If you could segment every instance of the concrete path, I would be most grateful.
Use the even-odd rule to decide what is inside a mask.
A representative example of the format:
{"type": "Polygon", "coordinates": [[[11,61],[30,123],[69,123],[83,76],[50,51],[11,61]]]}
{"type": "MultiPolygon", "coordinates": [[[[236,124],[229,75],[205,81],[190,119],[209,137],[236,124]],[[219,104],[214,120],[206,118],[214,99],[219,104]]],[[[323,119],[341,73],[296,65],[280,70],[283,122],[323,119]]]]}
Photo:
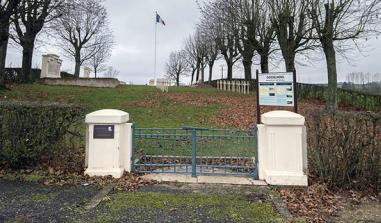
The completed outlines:
{"type": "Polygon", "coordinates": [[[211,184],[220,184],[241,185],[265,186],[267,186],[266,182],[258,180],[255,180],[251,178],[247,177],[224,176],[202,176],[192,177],[191,175],[177,174],[149,174],[142,177],[148,180],[154,180],[160,182],[169,182],[188,183],[211,184]]]}

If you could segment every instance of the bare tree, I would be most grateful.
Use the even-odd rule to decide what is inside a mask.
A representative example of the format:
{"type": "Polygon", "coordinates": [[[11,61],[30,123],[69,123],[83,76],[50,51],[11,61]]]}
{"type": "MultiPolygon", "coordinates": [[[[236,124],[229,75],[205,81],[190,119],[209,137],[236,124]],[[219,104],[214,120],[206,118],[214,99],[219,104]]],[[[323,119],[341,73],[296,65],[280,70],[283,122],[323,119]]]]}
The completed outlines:
{"type": "Polygon", "coordinates": [[[61,9],[61,17],[56,21],[55,28],[55,32],[59,38],[60,42],[59,45],[68,56],[74,58],[75,62],[75,77],[79,77],[81,65],[85,62],[93,57],[97,52],[101,44],[103,44],[104,38],[102,38],[104,34],[109,32],[107,28],[107,10],[102,4],[102,0],[66,0],[65,3],[61,9]]]}
{"type": "Polygon", "coordinates": [[[204,79],[204,69],[205,71],[207,53],[206,40],[205,35],[204,35],[198,30],[196,30],[196,33],[192,36],[188,37],[185,42],[185,48],[184,50],[186,59],[189,65],[192,69],[192,78],[191,82],[193,83],[194,81],[198,82],[199,80],[203,81],[204,79]]]}
{"type": "Polygon", "coordinates": [[[203,19],[199,25],[198,26],[198,30],[203,34],[206,50],[206,62],[208,65],[209,75],[208,79],[208,83],[211,84],[211,82],[213,74],[213,68],[215,63],[219,58],[220,51],[216,41],[218,37],[217,38],[218,34],[217,34],[215,29],[214,29],[210,27],[214,25],[208,20],[203,19]]]}
{"type": "Polygon", "coordinates": [[[184,52],[184,56],[188,64],[188,66],[191,70],[191,83],[192,85],[195,79],[194,77],[197,70],[199,66],[199,61],[197,56],[197,52],[195,40],[193,37],[194,36],[189,36],[185,41],[184,52]]]}
{"type": "Polygon", "coordinates": [[[106,63],[111,56],[112,48],[114,43],[112,34],[105,34],[98,37],[102,40],[99,40],[100,44],[96,46],[96,50],[94,54],[88,61],[88,65],[92,67],[95,77],[96,78],[97,78],[97,74],[106,70],[107,68],[106,63]]]}
{"type": "Polygon", "coordinates": [[[251,80],[252,76],[252,67],[253,59],[256,49],[256,45],[255,43],[257,35],[257,27],[259,23],[259,13],[258,0],[224,0],[224,9],[227,13],[226,19],[224,21],[228,23],[224,25],[227,27],[236,35],[237,41],[237,48],[242,57],[242,61],[246,80],[251,80]]]}
{"type": "Polygon", "coordinates": [[[330,111],[336,111],[337,107],[337,79],[336,56],[336,51],[340,45],[349,41],[357,41],[368,38],[377,33],[378,35],[377,26],[380,22],[381,16],[379,15],[381,8],[381,0],[328,0],[323,3],[319,0],[312,0],[308,12],[313,22],[313,26],[315,30],[313,37],[319,41],[324,52],[328,71],[328,95],[326,108],[330,111]]]}
{"type": "Polygon", "coordinates": [[[209,20],[208,23],[210,23],[209,28],[214,30],[213,32],[217,34],[216,39],[215,40],[219,50],[223,57],[227,65],[228,71],[227,77],[230,81],[233,76],[233,67],[236,62],[241,58],[240,53],[238,48],[239,40],[238,36],[239,32],[239,28],[236,17],[232,16],[233,14],[231,10],[229,1],[225,0],[217,0],[213,2],[210,2],[202,7],[201,6],[202,20],[209,20]]]}
{"type": "Polygon", "coordinates": [[[196,82],[200,82],[203,83],[205,79],[205,69],[207,65],[208,47],[208,42],[207,44],[208,39],[207,36],[198,29],[196,29],[195,37],[195,43],[199,65],[196,70],[196,82]]]}
{"type": "Polygon", "coordinates": [[[3,86],[4,84],[5,67],[7,50],[9,35],[9,28],[11,21],[11,17],[15,12],[20,1],[21,0],[0,0],[0,86],[3,86]]]}
{"type": "Polygon", "coordinates": [[[260,57],[260,65],[262,73],[269,73],[269,58],[271,54],[275,51],[274,44],[276,37],[275,29],[272,23],[272,16],[270,6],[267,0],[257,0],[256,6],[257,14],[259,18],[256,27],[256,39],[251,40],[254,42],[256,50],[260,57]]]}
{"type": "Polygon", "coordinates": [[[169,59],[166,65],[166,69],[167,77],[168,79],[176,81],[176,85],[179,86],[180,82],[180,77],[183,75],[185,75],[188,69],[188,65],[183,53],[184,52],[172,52],[169,57],[169,59]]]}
{"type": "Polygon", "coordinates": [[[314,48],[314,44],[310,37],[311,37],[313,29],[311,21],[308,17],[307,13],[310,0],[269,0],[269,5],[271,9],[271,16],[277,39],[285,62],[286,70],[292,73],[295,69],[295,59],[297,54],[314,48]]]}
{"type": "Polygon", "coordinates": [[[57,7],[61,6],[62,0],[21,0],[17,11],[14,17],[14,27],[16,35],[11,37],[15,42],[22,46],[23,50],[21,76],[21,82],[31,82],[31,71],[32,61],[35,43],[36,38],[38,34],[43,28],[45,24],[53,20],[59,16],[56,12],[57,7]]]}
{"type": "Polygon", "coordinates": [[[117,78],[119,76],[120,72],[116,70],[111,66],[109,66],[103,76],[106,78],[117,78]]]}
{"type": "Polygon", "coordinates": [[[194,80],[194,76],[196,72],[197,68],[197,58],[193,57],[193,53],[192,55],[193,50],[191,50],[193,44],[189,45],[191,46],[187,45],[193,42],[188,42],[192,39],[189,38],[185,41],[185,45],[183,51],[182,49],[183,56],[186,62],[187,62],[188,72],[191,73],[191,82],[192,84],[194,80]]]}

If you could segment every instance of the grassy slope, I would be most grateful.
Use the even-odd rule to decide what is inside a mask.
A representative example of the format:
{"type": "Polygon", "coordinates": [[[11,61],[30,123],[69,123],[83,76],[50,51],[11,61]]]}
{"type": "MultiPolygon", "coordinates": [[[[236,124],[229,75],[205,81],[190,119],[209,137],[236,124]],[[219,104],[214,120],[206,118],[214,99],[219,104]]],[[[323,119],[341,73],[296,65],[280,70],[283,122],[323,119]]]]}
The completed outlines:
{"type": "MultiPolygon", "coordinates": [[[[153,87],[141,86],[125,86],[114,89],[86,88],[80,87],[56,86],[50,86],[35,84],[31,85],[20,85],[13,87],[11,91],[0,91],[0,99],[4,101],[4,95],[9,100],[44,101],[49,101],[67,103],[83,104],[88,106],[88,112],[103,109],[119,109],[128,112],[132,121],[136,123],[138,127],[181,127],[185,125],[198,126],[200,119],[213,115],[220,109],[222,105],[214,104],[199,107],[195,107],[190,105],[178,104],[170,100],[160,97],[160,91],[153,87]]],[[[170,92],[189,92],[212,95],[219,92],[214,89],[205,89],[177,88],[170,88],[170,92]]]]}

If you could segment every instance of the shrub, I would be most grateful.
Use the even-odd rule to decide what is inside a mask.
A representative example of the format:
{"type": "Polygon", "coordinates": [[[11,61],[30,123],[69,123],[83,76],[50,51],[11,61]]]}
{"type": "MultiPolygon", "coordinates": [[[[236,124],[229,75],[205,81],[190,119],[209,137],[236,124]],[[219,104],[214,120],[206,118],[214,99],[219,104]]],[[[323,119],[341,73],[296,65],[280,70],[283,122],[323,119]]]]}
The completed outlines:
{"type": "Polygon", "coordinates": [[[308,138],[309,166],[310,172],[324,181],[329,185],[335,187],[362,189],[369,187],[379,191],[381,188],[381,115],[376,113],[366,112],[344,112],[330,113],[323,111],[314,111],[308,112],[307,117],[308,138]]]}
{"type": "Polygon", "coordinates": [[[35,164],[43,154],[54,153],[54,149],[63,142],[65,136],[69,134],[75,125],[77,125],[84,115],[84,108],[80,106],[68,105],[50,103],[12,102],[0,102],[0,162],[12,168],[22,167],[35,164]]]}
{"type": "MultiPolygon", "coordinates": [[[[4,74],[5,83],[9,84],[13,83],[17,83],[21,81],[20,80],[21,68],[6,68],[4,74]]],[[[41,69],[31,69],[31,81],[34,82],[40,79],[41,69]]],[[[61,72],[61,77],[64,78],[74,78],[74,75],[64,71],[61,72]]]]}

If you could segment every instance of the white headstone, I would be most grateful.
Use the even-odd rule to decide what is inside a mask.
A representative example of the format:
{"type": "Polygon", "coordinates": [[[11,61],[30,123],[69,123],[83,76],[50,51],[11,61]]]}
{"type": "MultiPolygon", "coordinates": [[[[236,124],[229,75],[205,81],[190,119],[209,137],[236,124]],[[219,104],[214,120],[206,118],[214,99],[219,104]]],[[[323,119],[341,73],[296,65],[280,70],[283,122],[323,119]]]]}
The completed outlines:
{"type": "Polygon", "coordinates": [[[62,61],[63,60],[59,59],[59,56],[54,54],[47,54],[42,56],[42,61],[41,78],[61,78],[61,69],[62,61]]]}

